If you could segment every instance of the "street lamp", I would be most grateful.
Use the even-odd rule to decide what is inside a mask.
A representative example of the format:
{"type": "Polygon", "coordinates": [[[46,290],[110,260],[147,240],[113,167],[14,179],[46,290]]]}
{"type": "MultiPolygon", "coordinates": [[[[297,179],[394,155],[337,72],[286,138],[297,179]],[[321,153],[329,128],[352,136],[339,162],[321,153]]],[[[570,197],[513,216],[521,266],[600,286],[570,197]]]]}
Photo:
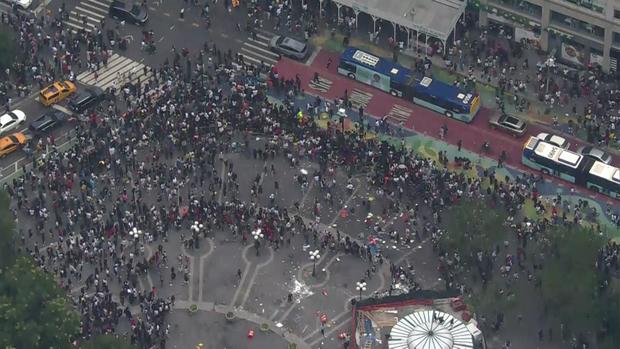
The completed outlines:
{"type": "Polygon", "coordinates": [[[315,250],[313,251],[309,251],[309,256],[313,263],[313,267],[312,276],[316,276],[316,263],[317,261],[320,257],[319,250],[315,250]]]}
{"type": "Polygon", "coordinates": [[[264,238],[264,234],[263,234],[261,229],[259,228],[255,230],[254,230],[251,232],[253,237],[255,241],[256,255],[259,256],[260,239],[264,238]]]}
{"type": "Polygon", "coordinates": [[[140,238],[143,233],[141,230],[136,227],[135,227],[129,231],[129,235],[134,239],[135,252],[137,255],[138,249],[138,242],[140,238]]]}
{"type": "Polygon", "coordinates": [[[360,294],[359,298],[360,302],[362,297],[362,292],[364,292],[368,289],[366,288],[367,284],[364,279],[362,279],[356,283],[356,290],[358,290],[360,294]]]}
{"type": "Polygon", "coordinates": [[[192,233],[192,237],[194,241],[195,248],[199,248],[199,233],[204,230],[202,229],[204,228],[203,224],[202,224],[197,221],[195,221],[190,227],[190,229],[192,233]]]}
{"type": "Polygon", "coordinates": [[[547,69],[546,86],[546,90],[545,94],[548,94],[549,90],[550,71],[550,68],[555,67],[555,61],[553,57],[549,57],[545,62],[545,65],[547,69]]]}

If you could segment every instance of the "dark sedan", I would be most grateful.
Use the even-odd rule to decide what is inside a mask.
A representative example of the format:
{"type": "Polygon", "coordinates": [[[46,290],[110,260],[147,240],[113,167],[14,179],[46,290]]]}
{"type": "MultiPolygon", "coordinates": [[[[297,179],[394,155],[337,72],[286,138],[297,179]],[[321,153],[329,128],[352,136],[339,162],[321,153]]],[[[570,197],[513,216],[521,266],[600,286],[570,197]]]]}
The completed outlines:
{"type": "Polygon", "coordinates": [[[56,110],[52,110],[45,113],[36,119],[29,125],[29,129],[35,134],[38,134],[46,132],[61,125],[66,119],[66,114],[62,112],[56,110]]]}
{"type": "Polygon", "coordinates": [[[105,93],[102,89],[95,87],[81,89],[69,102],[69,109],[75,112],[80,113],[96,105],[105,99],[105,93]]]}
{"type": "Polygon", "coordinates": [[[489,119],[489,123],[492,128],[496,129],[500,129],[506,132],[510,133],[515,136],[520,136],[524,134],[527,127],[526,123],[522,120],[514,116],[505,114],[495,114],[489,119]]]}
{"type": "Polygon", "coordinates": [[[146,23],[148,19],[148,13],[145,7],[140,5],[136,3],[127,3],[120,1],[112,1],[109,10],[109,14],[112,18],[129,23],[138,25],[142,25],[146,23]]]}

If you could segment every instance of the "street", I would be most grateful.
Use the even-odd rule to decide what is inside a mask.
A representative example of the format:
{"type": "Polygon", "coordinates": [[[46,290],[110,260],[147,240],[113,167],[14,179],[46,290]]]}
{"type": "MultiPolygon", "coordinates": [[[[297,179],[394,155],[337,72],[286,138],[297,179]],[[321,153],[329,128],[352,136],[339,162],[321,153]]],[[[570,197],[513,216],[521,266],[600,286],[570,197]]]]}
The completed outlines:
{"type": "MultiPolygon", "coordinates": [[[[527,179],[532,171],[520,164],[523,145],[529,136],[554,130],[544,124],[530,123],[526,135],[518,138],[490,129],[488,122],[498,106],[485,104],[471,125],[457,121],[337,74],[339,54],[317,46],[304,62],[282,57],[268,49],[270,39],[285,29],[275,30],[272,18],[252,34],[246,30],[247,4],[228,10],[225,1],[209,1],[209,26],[202,14],[203,2],[163,0],[144,2],[150,19],[143,27],[117,21],[107,16],[111,0],[48,0],[33,3],[29,12],[54,19],[63,5],[67,16],[63,21],[67,31],[100,33],[99,39],[85,40],[96,49],[81,54],[69,67],[79,90],[93,85],[110,93],[110,98],[79,118],[67,109],[68,99],[50,107],[77,118],[34,141],[41,145],[35,157],[20,150],[0,159],[0,183],[11,189],[12,206],[17,216],[19,245],[40,265],[52,273],[83,313],[82,338],[105,330],[97,328],[97,305],[107,304],[125,314],[112,321],[114,311],[101,311],[108,322],[116,322],[115,333],[143,347],[195,348],[201,343],[207,348],[286,348],[341,348],[352,331],[352,300],[398,294],[393,285],[403,283],[403,294],[415,289],[440,290],[455,286],[442,276],[436,246],[442,209],[463,197],[480,198],[499,190],[491,178],[518,184],[509,197],[531,204],[534,186],[547,207],[569,208],[586,201],[583,224],[598,225],[612,238],[620,236],[611,214],[617,214],[617,201],[551,177],[534,184],[527,179]],[[341,124],[324,110],[315,116],[306,108],[319,97],[325,107],[346,93],[353,106],[341,124]],[[250,78],[263,82],[276,72],[285,80],[300,79],[301,91],[293,94],[291,86],[250,85],[250,78]],[[96,44],[100,38],[109,47],[108,29],[128,42],[128,48],[104,50],[96,44]],[[152,31],[156,51],[148,53],[141,42],[152,31]],[[357,133],[361,106],[369,133],[357,133]],[[468,170],[451,162],[458,156],[472,161],[468,170]],[[159,302],[170,306],[170,311],[150,311],[159,302]],[[413,271],[396,280],[395,267],[413,271]],[[501,151],[507,152],[506,166],[497,166],[501,151]],[[388,133],[378,126],[384,116],[390,124],[388,133]],[[492,144],[489,154],[480,154],[483,142],[492,144]],[[368,287],[362,292],[355,287],[362,279],[368,287]],[[101,62],[90,57],[109,52],[101,62]],[[456,170],[465,176],[444,175],[456,170]],[[306,117],[296,120],[297,110],[306,117]]],[[[530,289],[534,299],[523,323],[513,315],[504,328],[486,335],[489,348],[500,348],[509,337],[517,348],[539,345],[533,334],[548,323],[535,313],[543,306],[530,289]]],[[[44,111],[36,88],[9,105],[28,115],[23,130],[44,111]]],[[[565,343],[549,339],[544,348],[563,348],[565,343]]],[[[586,143],[569,135],[572,150],[586,143]]],[[[303,42],[303,31],[291,34],[303,42]]],[[[54,64],[49,55],[41,58],[54,64]]]]}

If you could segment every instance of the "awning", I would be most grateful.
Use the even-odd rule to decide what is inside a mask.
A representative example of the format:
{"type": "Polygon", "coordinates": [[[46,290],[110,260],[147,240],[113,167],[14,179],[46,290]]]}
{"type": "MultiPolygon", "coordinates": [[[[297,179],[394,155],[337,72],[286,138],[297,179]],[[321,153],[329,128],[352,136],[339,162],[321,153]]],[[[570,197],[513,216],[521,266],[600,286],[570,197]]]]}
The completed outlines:
{"type": "Polygon", "coordinates": [[[464,12],[466,6],[466,2],[461,0],[333,0],[335,3],[340,4],[393,23],[436,38],[445,42],[454,29],[457,22],[460,17],[464,12]]]}

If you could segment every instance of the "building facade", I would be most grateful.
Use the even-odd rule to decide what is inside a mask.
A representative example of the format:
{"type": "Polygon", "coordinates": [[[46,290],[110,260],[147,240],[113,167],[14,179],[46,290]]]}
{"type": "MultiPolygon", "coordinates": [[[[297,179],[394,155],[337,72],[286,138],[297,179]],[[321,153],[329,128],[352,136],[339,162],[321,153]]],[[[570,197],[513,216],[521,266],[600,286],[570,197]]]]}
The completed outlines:
{"type": "Polygon", "coordinates": [[[576,66],[600,65],[604,70],[618,73],[620,61],[620,0],[472,0],[469,4],[479,8],[479,15],[480,25],[501,24],[508,31],[507,35],[513,40],[520,42],[526,41],[531,46],[536,46],[547,52],[552,53],[560,62],[576,66]]]}

